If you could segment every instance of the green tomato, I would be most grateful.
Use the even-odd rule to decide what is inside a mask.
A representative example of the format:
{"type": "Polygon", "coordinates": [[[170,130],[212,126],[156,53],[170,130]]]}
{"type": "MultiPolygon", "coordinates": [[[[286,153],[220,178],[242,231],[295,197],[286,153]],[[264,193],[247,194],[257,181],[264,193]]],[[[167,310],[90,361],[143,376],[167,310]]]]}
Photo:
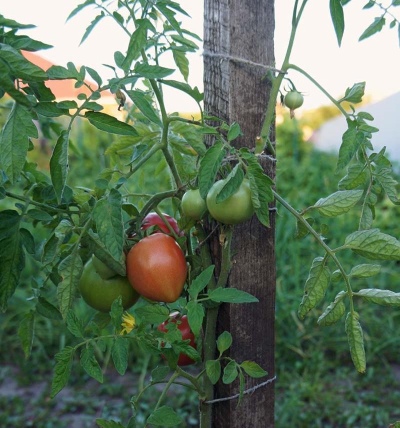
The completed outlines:
{"type": "Polygon", "coordinates": [[[225,224],[236,224],[241,223],[251,218],[254,213],[254,209],[251,198],[250,182],[245,178],[236,192],[225,200],[219,203],[216,200],[217,196],[225,184],[225,180],[220,180],[214,183],[207,195],[206,202],[209,213],[216,220],[225,224]]]}
{"type": "Polygon", "coordinates": [[[123,308],[127,309],[134,305],[140,296],[131,286],[127,278],[119,275],[115,275],[108,279],[102,278],[96,270],[95,266],[102,262],[97,259],[96,263],[93,256],[85,265],[83,271],[78,287],[83,299],[88,305],[97,310],[103,312],[109,312],[112,304],[117,297],[121,295],[123,308]]]}
{"type": "Polygon", "coordinates": [[[291,90],[286,94],[284,98],[284,102],[285,106],[289,108],[290,110],[294,110],[303,105],[304,99],[303,95],[299,92],[295,90],[291,90]]]}
{"type": "Polygon", "coordinates": [[[203,217],[207,210],[206,202],[200,195],[199,189],[190,189],[185,192],[182,198],[181,205],[182,213],[189,218],[195,220],[199,220],[203,217]]]}

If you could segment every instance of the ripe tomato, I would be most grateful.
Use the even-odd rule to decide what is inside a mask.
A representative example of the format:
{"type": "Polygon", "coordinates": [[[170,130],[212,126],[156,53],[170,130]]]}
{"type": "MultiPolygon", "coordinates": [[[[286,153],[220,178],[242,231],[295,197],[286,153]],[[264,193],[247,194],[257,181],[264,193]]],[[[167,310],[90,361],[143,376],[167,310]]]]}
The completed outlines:
{"type": "Polygon", "coordinates": [[[299,92],[295,90],[288,91],[284,98],[284,103],[291,111],[296,109],[300,107],[303,103],[304,99],[303,95],[299,92]]]}
{"type": "MultiPolygon", "coordinates": [[[[149,212],[151,213],[147,214],[143,220],[141,227],[142,230],[146,230],[153,226],[156,226],[155,232],[162,232],[167,234],[171,233],[169,229],[162,219],[158,214],[154,212],[149,212]]],[[[183,234],[178,225],[176,219],[172,217],[167,214],[163,213],[163,215],[168,222],[171,226],[174,231],[178,236],[182,236],[183,234]]]]}
{"type": "MultiPolygon", "coordinates": [[[[168,324],[173,323],[177,323],[178,330],[181,332],[182,340],[190,340],[189,345],[196,349],[195,337],[189,326],[187,316],[185,315],[181,316],[178,312],[174,312],[170,314],[170,318],[158,326],[158,330],[162,332],[168,332],[168,324]]],[[[195,363],[195,361],[185,354],[180,352],[177,363],[180,366],[185,366],[190,365],[195,363]]]]}
{"type": "Polygon", "coordinates": [[[100,276],[104,272],[109,272],[109,268],[94,256],[85,264],[78,286],[78,288],[84,301],[90,306],[95,309],[102,312],[109,312],[112,304],[117,297],[121,295],[122,301],[122,306],[127,309],[134,305],[140,296],[131,286],[127,278],[116,274],[107,278],[100,276]],[[96,271],[96,266],[101,268],[96,271]]]}
{"type": "Polygon", "coordinates": [[[187,272],[187,266],[184,253],[175,240],[170,236],[163,233],[156,233],[142,239],[130,249],[126,259],[127,276],[130,283],[137,292],[150,300],[171,303],[177,300],[181,294],[186,280],[187,272]]]}
{"type": "Polygon", "coordinates": [[[225,180],[220,180],[214,183],[214,184],[209,191],[206,199],[207,207],[210,214],[215,220],[225,224],[237,224],[245,221],[251,218],[254,213],[254,208],[252,203],[250,185],[248,180],[244,179],[237,191],[233,195],[218,204],[215,199],[225,183],[225,180]]]}
{"type": "Polygon", "coordinates": [[[185,192],[182,198],[181,202],[181,206],[182,212],[185,216],[194,220],[200,220],[203,216],[207,210],[207,206],[205,201],[200,195],[199,189],[190,189],[185,192]]]}

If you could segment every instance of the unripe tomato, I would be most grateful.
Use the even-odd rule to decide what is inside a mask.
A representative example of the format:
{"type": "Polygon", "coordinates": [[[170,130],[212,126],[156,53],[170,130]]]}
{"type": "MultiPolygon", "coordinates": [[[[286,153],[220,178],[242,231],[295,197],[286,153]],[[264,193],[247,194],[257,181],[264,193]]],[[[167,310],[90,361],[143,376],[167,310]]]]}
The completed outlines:
{"type": "Polygon", "coordinates": [[[220,180],[214,183],[214,184],[209,191],[206,199],[207,207],[210,214],[215,220],[225,224],[237,224],[245,221],[251,218],[254,213],[254,209],[251,198],[250,184],[248,180],[244,179],[237,191],[232,195],[230,197],[219,203],[216,202],[217,195],[225,184],[225,180],[220,180]]]}
{"type": "Polygon", "coordinates": [[[190,189],[185,192],[182,198],[181,202],[181,206],[182,212],[185,216],[194,220],[200,220],[203,216],[207,210],[207,206],[205,201],[200,195],[199,189],[190,189]]]}
{"type": "MultiPolygon", "coordinates": [[[[162,219],[158,214],[154,212],[149,212],[151,213],[147,214],[143,220],[141,227],[142,230],[146,230],[153,226],[156,226],[155,232],[162,232],[167,234],[171,233],[167,226],[162,219]]],[[[174,231],[178,236],[182,236],[183,232],[180,230],[176,219],[167,214],[163,213],[163,215],[168,222],[171,226],[174,231]]]]}
{"type": "Polygon", "coordinates": [[[163,233],[156,233],[142,239],[131,248],[127,256],[127,277],[132,287],[141,295],[151,300],[169,303],[175,302],[181,294],[186,280],[187,272],[187,266],[184,253],[175,240],[170,236],[163,233]]]}
{"type": "Polygon", "coordinates": [[[284,98],[284,103],[290,110],[294,110],[303,105],[304,99],[303,95],[299,92],[295,90],[288,91],[284,98]]]}
{"type": "MultiPolygon", "coordinates": [[[[173,323],[177,323],[178,330],[181,332],[182,340],[190,340],[189,345],[196,349],[195,337],[189,326],[187,316],[185,315],[181,316],[179,312],[174,312],[170,314],[170,318],[158,326],[158,330],[162,332],[168,332],[168,324],[173,323]]],[[[180,366],[185,366],[190,365],[195,363],[195,361],[185,354],[181,353],[178,358],[177,364],[180,366]]]]}
{"type": "Polygon", "coordinates": [[[95,309],[102,312],[110,312],[113,301],[119,296],[121,296],[123,309],[127,309],[134,305],[140,296],[131,286],[127,278],[114,273],[114,277],[104,278],[96,270],[95,265],[104,267],[108,269],[101,261],[93,256],[85,265],[78,286],[78,288],[84,301],[90,306],[95,309]]]}

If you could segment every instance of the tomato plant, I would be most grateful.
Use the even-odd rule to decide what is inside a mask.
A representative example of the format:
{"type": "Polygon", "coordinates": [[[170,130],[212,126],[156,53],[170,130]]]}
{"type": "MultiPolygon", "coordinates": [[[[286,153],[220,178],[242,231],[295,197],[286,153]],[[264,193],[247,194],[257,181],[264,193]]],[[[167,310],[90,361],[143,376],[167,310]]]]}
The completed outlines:
{"type": "Polygon", "coordinates": [[[181,294],[187,277],[187,265],[184,253],[181,248],[173,238],[168,235],[160,233],[157,233],[146,237],[141,240],[131,248],[127,255],[126,263],[127,275],[130,283],[135,290],[145,298],[155,301],[170,303],[175,302],[181,294]]]}
{"type": "Polygon", "coordinates": [[[154,233],[161,232],[168,234],[171,234],[171,230],[178,236],[182,236],[183,234],[179,227],[176,219],[168,214],[162,213],[163,217],[165,218],[166,222],[165,222],[160,215],[155,212],[151,212],[145,216],[142,222],[141,229],[143,230],[147,230],[154,226],[154,233]],[[170,227],[165,223],[167,222],[170,227]]]}
{"type": "Polygon", "coordinates": [[[103,312],[109,312],[112,304],[114,300],[121,296],[123,309],[127,309],[131,307],[136,303],[140,296],[131,286],[130,283],[126,277],[116,274],[97,258],[94,255],[85,265],[78,286],[80,293],[83,299],[88,305],[97,310],[103,312]]]}
{"type": "Polygon", "coordinates": [[[244,179],[235,193],[234,193],[226,199],[220,202],[217,201],[218,194],[223,188],[226,182],[225,180],[220,180],[214,183],[207,195],[206,203],[211,216],[216,220],[222,223],[231,225],[241,223],[251,218],[255,211],[252,203],[250,185],[248,180],[244,179]]]}
{"type": "MultiPolygon", "coordinates": [[[[169,319],[165,321],[158,326],[158,330],[165,333],[169,331],[169,326],[172,324],[176,324],[181,336],[182,341],[189,340],[189,345],[195,349],[197,348],[194,335],[190,328],[187,317],[187,315],[182,315],[178,312],[174,312],[170,314],[169,319]]],[[[194,360],[184,353],[180,353],[178,357],[177,364],[180,366],[185,366],[190,365],[195,363],[194,360]]],[[[163,343],[162,346],[166,346],[163,343]]]]}
{"type": "Polygon", "coordinates": [[[199,220],[203,217],[207,210],[207,206],[205,200],[201,197],[199,189],[188,189],[184,194],[181,201],[181,205],[182,213],[189,218],[195,220],[199,220]]]}

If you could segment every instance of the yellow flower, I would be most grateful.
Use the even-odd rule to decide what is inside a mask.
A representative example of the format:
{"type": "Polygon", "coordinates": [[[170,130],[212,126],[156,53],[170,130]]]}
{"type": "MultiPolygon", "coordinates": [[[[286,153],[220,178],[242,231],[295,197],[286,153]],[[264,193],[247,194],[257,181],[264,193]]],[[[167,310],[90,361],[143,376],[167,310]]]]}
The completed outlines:
{"type": "Polygon", "coordinates": [[[122,316],[122,320],[123,320],[121,324],[122,329],[120,333],[121,335],[130,333],[135,327],[136,325],[136,321],[134,317],[135,316],[133,316],[127,312],[125,312],[122,316]]]}

